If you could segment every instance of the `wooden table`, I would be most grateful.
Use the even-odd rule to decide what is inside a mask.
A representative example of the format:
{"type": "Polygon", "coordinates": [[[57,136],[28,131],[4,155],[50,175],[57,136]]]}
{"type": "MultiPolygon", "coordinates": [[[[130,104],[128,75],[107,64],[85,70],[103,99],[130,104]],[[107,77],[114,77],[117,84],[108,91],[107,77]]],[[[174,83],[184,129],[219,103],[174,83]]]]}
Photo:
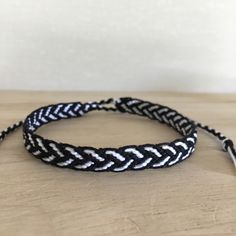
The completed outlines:
{"type": "MultiPolygon", "coordinates": [[[[119,173],[100,173],[82,172],[57,168],[44,164],[27,153],[23,146],[21,132],[17,131],[6,139],[0,146],[0,235],[6,236],[11,235],[44,235],[77,235],[166,235],[170,236],[175,235],[236,235],[236,172],[228,155],[222,151],[219,143],[203,132],[199,132],[199,139],[196,151],[191,158],[182,163],[171,168],[154,170],[134,171],[119,173]]],[[[208,124],[222,132],[236,141],[236,95],[220,95],[165,93],[149,92],[144,93],[104,92],[11,92],[0,92],[0,128],[3,129],[10,124],[23,118],[34,109],[40,106],[63,101],[86,101],[111,97],[127,96],[134,96],[167,105],[198,121],[208,124]]],[[[157,143],[172,140],[179,135],[162,124],[139,117],[101,112],[94,112],[81,119],[66,120],[48,125],[40,129],[39,133],[49,138],[78,145],[87,145],[99,147],[111,146],[116,147],[127,144],[157,143]]]]}

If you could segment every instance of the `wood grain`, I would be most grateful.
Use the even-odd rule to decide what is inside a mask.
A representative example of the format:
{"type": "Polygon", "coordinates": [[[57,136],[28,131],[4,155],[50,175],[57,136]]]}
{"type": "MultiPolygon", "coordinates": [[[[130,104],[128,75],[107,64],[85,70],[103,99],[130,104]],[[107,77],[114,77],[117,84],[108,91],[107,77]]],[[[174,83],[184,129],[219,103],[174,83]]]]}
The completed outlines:
{"type": "MultiPolygon", "coordinates": [[[[119,173],[99,173],[79,172],[51,167],[37,160],[27,153],[22,144],[21,131],[17,131],[6,139],[0,146],[0,235],[9,236],[14,235],[60,235],[84,235],[166,235],[170,236],[177,235],[181,236],[200,235],[236,235],[236,185],[235,170],[232,163],[227,154],[222,151],[219,143],[201,131],[196,151],[192,157],[184,162],[171,168],[159,170],[149,170],[119,173]]],[[[84,92],[22,92],[6,91],[0,93],[0,130],[14,122],[22,119],[35,108],[52,103],[80,100],[84,101],[128,95],[149,100],[173,107],[189,117],[214,127],[236,141],[236,95],[161,93],[134,93],[108,92],[104,93],[84,92]]],[[[63,121],[50,124],[39,130],[40,134],[53,139],[80,145],[88,145],[112,147],[128,144],[155,143],[171,140],[179,136],[173,131],[161,124],[141,118],[126,115],[101,112],[89,113],[86,118],[63,121]]]]}

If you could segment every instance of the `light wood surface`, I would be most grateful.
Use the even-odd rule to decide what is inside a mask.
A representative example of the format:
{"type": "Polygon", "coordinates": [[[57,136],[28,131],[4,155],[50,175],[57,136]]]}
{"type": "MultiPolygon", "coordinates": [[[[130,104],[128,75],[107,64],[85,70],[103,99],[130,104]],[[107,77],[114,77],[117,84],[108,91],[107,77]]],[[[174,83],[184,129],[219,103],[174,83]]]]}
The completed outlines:
{"type": "MultiPolygon", "coordinates": [[[[97,235],[101,236],[108,235],[182,235],[236,235],[236,172],[227,154],[222,151],[220,144],[204,133],[199,131],[199,139],[196,151],[189,159],[171,168],[154,170],[134,171],[119,173],[100,173],[82,172],[57,168],[44,164],[33,157],[24,149],[20,130],[7,138],[0,146],[0,235],[6,236],[11,235],[31,236],[36,235],[55,235],[59,236],[70,235],[97,235]]],[[[236,141],[236,95],[222,95],[163,93],[134,93],[108,92],[104,93],[80,92],[6,92],[0,92],[0,126],[1,130],[12,123],[25,118],[28,113],[42,105],[53,103],[69,101],[86,101],[127,95],[149,100],[173,107],[191,118],[209,125],[217,129],[236,141]]],[[[40,134],[53,139],[78,145],[87,145],[99,147],[116,147],[127,144],[157,143],[172,140],[178,136],[175,132],[164,125],[143,118],[121,114],[117,114],[101,112],[93,112],[84,118],[62,121],[47,125],[39,130],[40,134]]]]}

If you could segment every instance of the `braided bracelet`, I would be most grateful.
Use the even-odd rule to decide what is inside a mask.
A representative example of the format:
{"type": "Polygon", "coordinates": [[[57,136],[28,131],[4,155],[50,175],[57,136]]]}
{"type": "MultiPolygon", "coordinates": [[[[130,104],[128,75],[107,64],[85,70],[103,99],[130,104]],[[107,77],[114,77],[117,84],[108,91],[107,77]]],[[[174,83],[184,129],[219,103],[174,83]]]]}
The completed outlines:
{"type": "Polygon", "coordinates": [[[223,150],[228,152],[236,168],[236,152],[232,141],[219,132],[217,132],[213,129],[192,120],[184,116],[175,110],[162,105],[129,97],[123,97],[116,100],[112,99],[104,100],[97,102],[91,102],[83,103],[79,102],[54,104],[42,107],[29,114],[24,121],[21,121],[9,127],[0,133],[0,142],[6,137],[6,135],[23,125],[23,134],[24,144],[29,153],[44,162],[58,167],[76,169],[74,170],[99,171],[112,171],[119,172],[127,170],[139,170],[147,168],[158,168],[169,167],[181,162],[191,156],[194,151],[197,140],[197,128],[199,127],[213,135],[222,143],[223,150]],[[130,145],[117,148],[101,148],[74,146],[69,144],[56,142],[52,140],[46,139],[35,133],[38,128],[50,122],[64,119],[80,117],[93,110],[100,110],[127,113],[143,116],[166,124],[176,130],[182,137],[171,142],[158,144],[130,145]]]}

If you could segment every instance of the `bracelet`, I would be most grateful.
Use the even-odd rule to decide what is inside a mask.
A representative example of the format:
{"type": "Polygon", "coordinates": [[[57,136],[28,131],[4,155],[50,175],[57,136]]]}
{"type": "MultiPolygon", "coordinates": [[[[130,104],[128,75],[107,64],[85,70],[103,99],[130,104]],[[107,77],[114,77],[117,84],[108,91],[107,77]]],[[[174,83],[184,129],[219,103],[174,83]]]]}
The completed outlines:
{"type": "Polygon", "coordinates": [[[138,99],[129,97],[123,97],[115,100],[111,98],[106,100],[82,103],[83,102],[64,103],[54,104],[42,107],[37,109],[28,115],[25,120],[14,124],[0,133],[0,142],[10,133],[17,129],[18,127],[23,126],[23,138],[25,147],[29,153],[44,162],[58,167],[78,170],[102,172],[103,171],[110,171],[119,172],[127,170],[141,170],[147,168],[158,168],[169,167],[181,162],[191,156],[195,149],[197,141],[197,128],[200,128],[215,136],[221,142],[224,151],[228,152],[236,168],[236,152],[232,141],[219,132],[207,126],[205,126],[186,117],[169,107],[138,99]],[[152,120],[156,120],[169,126],[181,134],[182,138],[167,143],[136,145],[129,145],[117,148],[100,148],[76,146],[64,143],[56,142],[52,140],[46,139],[35,133],[38,128],[50,122],[64,119],[80,117],[93,110],[111,111],[115,112],[128,113],[146,117],[152,120]]]}

